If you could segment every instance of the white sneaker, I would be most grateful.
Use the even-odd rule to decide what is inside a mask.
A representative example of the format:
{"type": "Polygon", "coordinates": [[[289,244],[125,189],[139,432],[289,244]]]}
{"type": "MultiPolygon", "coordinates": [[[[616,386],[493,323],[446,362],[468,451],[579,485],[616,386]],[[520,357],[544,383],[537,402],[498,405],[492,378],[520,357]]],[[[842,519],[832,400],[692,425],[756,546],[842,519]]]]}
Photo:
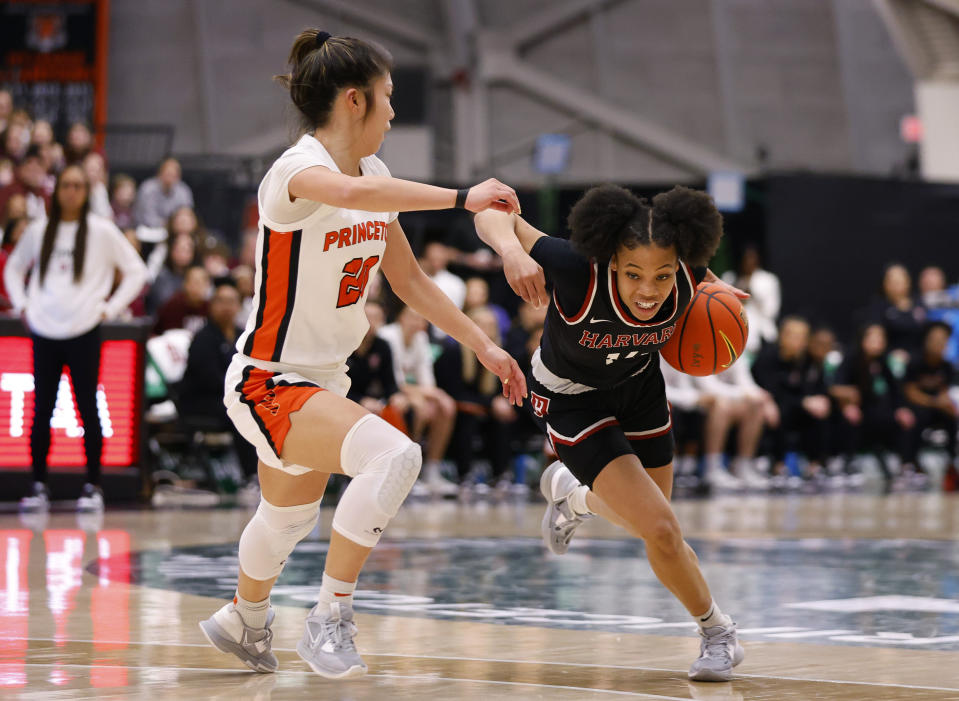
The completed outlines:
{"type": "Polygon", "coordinates": [[[318,674],[327,678],[338,679],[364,675],[367,671],[367,666],[358,653],[353,639],[357,632],[353,617],[353,610],[351,606],[335,602],[330,604],[328,610],[324,611],[324,605],[318,603],[307,617],[305,634],[296,647],[297,654],[318,674]]]}
{"type": "Polygon", "coordinates": [[[50,507],[50,502],[48,492],[44,483],[40,482],[34,482],[31,493],[21,499],[19,507],[21,512],[48,512],[50,507]]]}
{"type": "Polygon", "coordinates": [[[417,479],[414,483],[411,489],[410,494],[411,497],[421,499],[419,498],[425,499],[431,497],[431,491],[428,485],[426,485],[423,479],[417,479]]]}
{"type": "Polygon", "coordinates": [[[422,480],[432,495],[442,497],[455,496],[459,494],[459,486],[443,477],[437,464],[433,463],[427,463],[424,467],[422,480]]]}
{"type": "Polygon", "coordinates": [[[742,465],[739,477],[746,489],[754,491],[765,491],[770,488],[769,479],[756,468],[752,461],[748,461],[742,465]]]}
{"type": "Polygon", "coordinates": [[[692,665],[689,672],[689,679],[696,681],[730,681],[733,675],[733,668],[743,661],[745,654],[744,650],[738,641],[735,622],[727,626],[715,626],[700,631],[701,639],[701,655],[692,665]]]}
{"type": "Polygon", "coordinates": [[[77,501],[77,511],[87,513],[102,513],[104,510],[104,501],[101,487],[86,482],[82,489],[81,495],[77,501]]]}
{"type": "Polygon", "coordinates": [[[722,491],[736,491],[743,488],[743,483],[740,479],[728,472],[725,468],[716,467],[706,469],[705,479],[708,485],[714,489],[722,491]]]}
{"type": "Polygon", "coordinates": [[[248,627],[231,601],[207,619],[199,623],[202,632],[209,642],[222,652],[234,655],[251,669],[260,673],[274,673],[278,667],[278,661],[271,649],[273,634],[270,628],[275,615],[272,606],[268,612],[265,627],[260,629],[248,627]]]}
{"type": "Polygon", "coordinates": [[[584,515],[574,512],[569,503],[569,496],[581,484],[562,462],[556,461],[546,468],[540,478],[540,489],[547,502],[547,508],[541,523],[541,535],[548,549],[553,553],[559,555],[566,553],[575,531],[584,521],[594,517],[590,514],[584,515]]]}

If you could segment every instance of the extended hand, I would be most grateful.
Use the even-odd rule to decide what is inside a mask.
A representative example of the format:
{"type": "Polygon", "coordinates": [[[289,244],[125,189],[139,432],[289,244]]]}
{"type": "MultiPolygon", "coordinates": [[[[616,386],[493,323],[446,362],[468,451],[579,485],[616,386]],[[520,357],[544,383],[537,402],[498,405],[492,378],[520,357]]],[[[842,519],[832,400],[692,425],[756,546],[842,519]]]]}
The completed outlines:
{"type": "Polygon", "coordinates": [[[522,212],[514,189],[494,178],[491,178],[470,188],[464,205],[465,209],[475,213],[491,208],[511,214],[522,212]]]}
{"type": "Polygon", "coordinates": [[[514,292],[526,302],[539,308],[548,304],[549,298],[545,288],[545,279],[542,267],[524,251],[518,250],[503,255],[503,268],[507,281],[514,292]]]}
{"type": "Polygon", "coordinates": [[[485,367],[499,377],[503,385],[503,396],[508,398],[513,405],[522,406],[522,399],[527,396],[526,380],[517,363],[510,355],[497,346],[491,345],[484,350],[477,353],[477,357],[485,367]]]}
{"type": "Polygon", "coordinates": [[[719,285],[735,296],[740,299],[746,299],[750,298],[750,294],[724,281],[715,275],[711,270],[707,270],[707,273],[703,280],[705,282],[719,285]]]}

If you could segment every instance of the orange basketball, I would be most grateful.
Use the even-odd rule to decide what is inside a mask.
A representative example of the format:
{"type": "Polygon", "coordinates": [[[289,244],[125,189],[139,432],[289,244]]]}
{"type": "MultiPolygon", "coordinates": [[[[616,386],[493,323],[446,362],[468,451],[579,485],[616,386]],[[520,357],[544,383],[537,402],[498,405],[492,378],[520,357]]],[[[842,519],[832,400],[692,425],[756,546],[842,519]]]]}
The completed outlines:
{"type": "Polygon", "coordinates": [[[747,318],[739,299],[723,287],[714,283],[703,282],[699,284],[686,310],[677,323],[672,337],[661,349],[661,355],[673,368],[690,375],[703,376],[721,373],[735,362],[743,352],[748,335],[748,325],[747,318]]]}

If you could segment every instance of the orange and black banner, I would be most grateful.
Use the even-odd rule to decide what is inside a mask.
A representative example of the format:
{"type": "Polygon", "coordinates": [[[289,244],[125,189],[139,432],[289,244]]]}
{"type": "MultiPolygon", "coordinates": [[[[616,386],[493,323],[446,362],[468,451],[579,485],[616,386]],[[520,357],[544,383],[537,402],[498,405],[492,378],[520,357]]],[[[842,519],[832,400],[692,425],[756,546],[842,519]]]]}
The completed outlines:
{"type": "Polygon", "coordinates": [[[16,105],[25,107],[34,119],[48,120],[60,134],[73,122],[82,121],[94,127],[98,134],[106,119],[107,65],[109,15],[109,0],[7,0],[0,4],[0,84],[12,91],[16,105]]]}

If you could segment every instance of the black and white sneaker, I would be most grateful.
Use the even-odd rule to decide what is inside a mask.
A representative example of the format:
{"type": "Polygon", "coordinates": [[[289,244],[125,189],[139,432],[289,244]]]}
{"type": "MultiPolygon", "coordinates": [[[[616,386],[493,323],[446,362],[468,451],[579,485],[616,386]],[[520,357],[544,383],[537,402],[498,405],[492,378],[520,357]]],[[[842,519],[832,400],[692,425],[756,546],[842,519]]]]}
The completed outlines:
{"type": "Polygon", "coordinates": [[[43,482],[35,482],[30,493],[21,499],[19,507],[21,512],[29,513],[44,512],[48,512],[50,507],[50,502],[48,492],[46,486],[43,482]]]}
{"type": "Polygon", "coordinates": [[[104,508],[104,503],[102,489],[98,486],[88,483],[83,486],[81,495],[77,501],[77,509],[79,512],[90,513],[103,512],[104,508]]]}

